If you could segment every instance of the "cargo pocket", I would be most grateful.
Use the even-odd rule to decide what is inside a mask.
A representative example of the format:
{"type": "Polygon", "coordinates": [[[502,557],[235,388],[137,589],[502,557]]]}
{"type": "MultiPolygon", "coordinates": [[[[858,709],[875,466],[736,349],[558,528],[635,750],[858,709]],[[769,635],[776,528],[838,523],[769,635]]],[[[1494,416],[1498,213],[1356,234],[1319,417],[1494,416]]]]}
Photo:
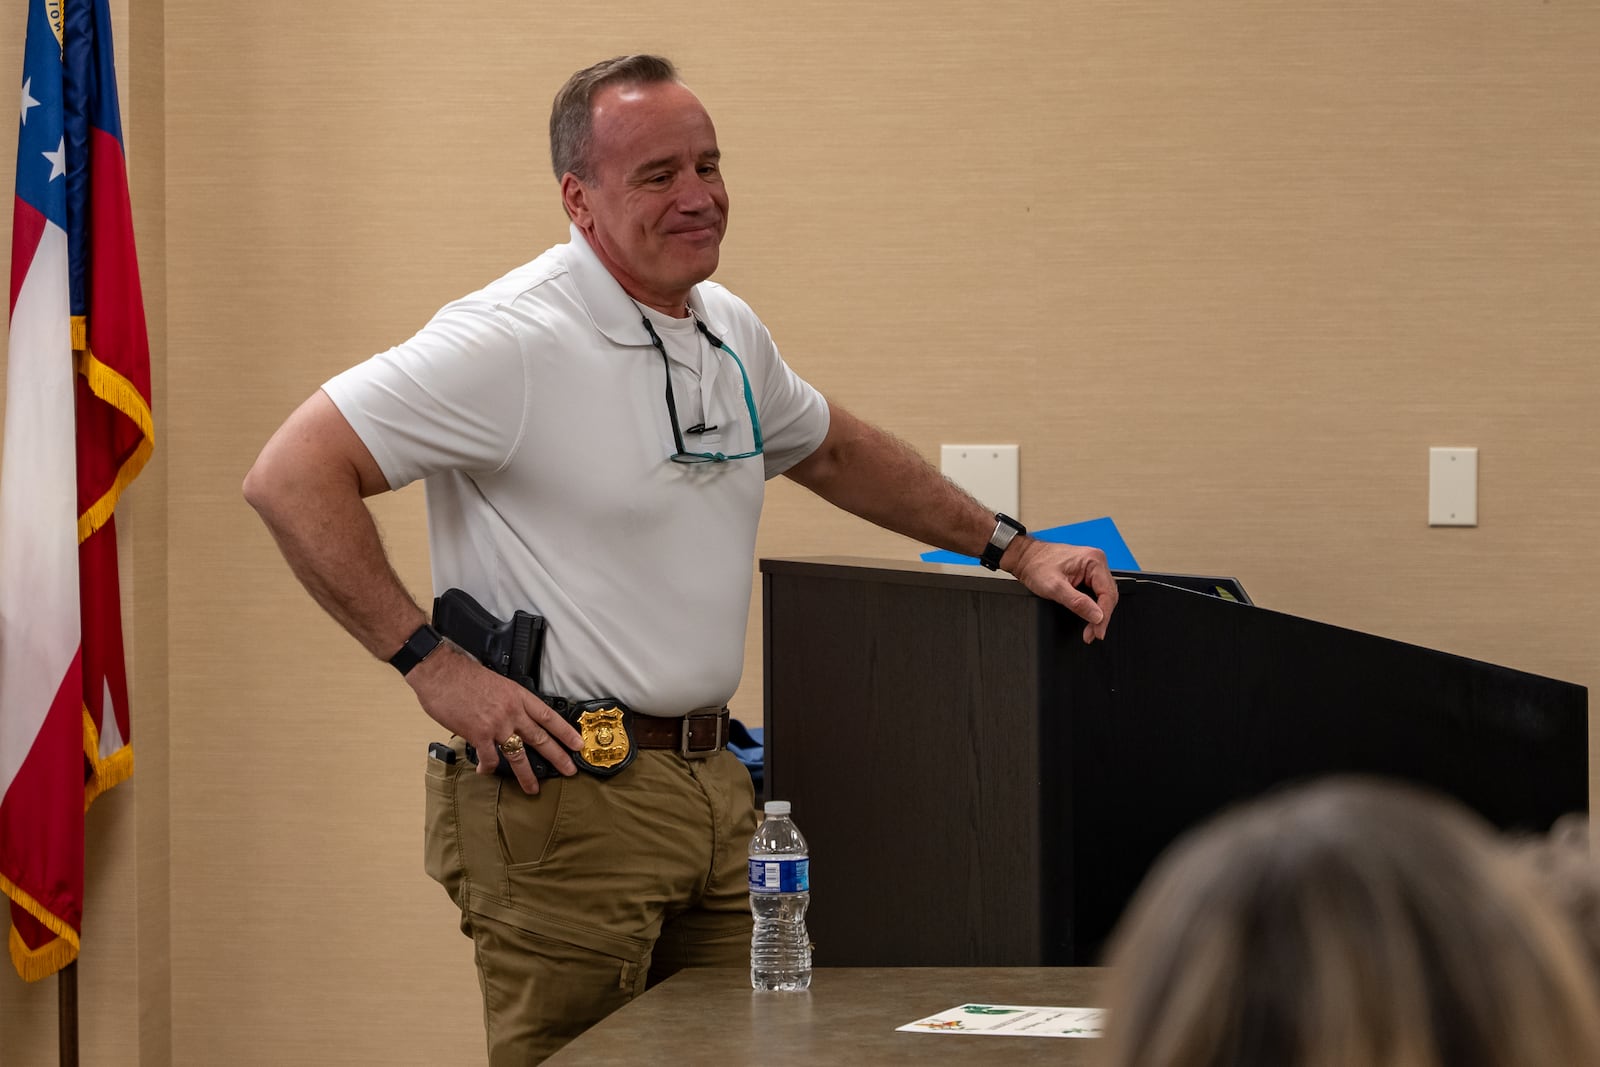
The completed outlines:
{"type": "Polygon", "coordinates": [[[464,868],[459,829],[459,815],[457,799],[457,778],[465,761],[458,750],[453,765],[431,755],[426,756],[424,842],[424,868],[427,874],[443,887],[452,901],[464,910],[465,900],[463,892],[464,868]]]}
{"type": "Polygon", "coordinates": [[[482,989],[492,1065],[535,1063],[644,991],[650,949],[642,939],[619,936],[578,923],[529,914],[472,895],[472,929],[482,989]]]}

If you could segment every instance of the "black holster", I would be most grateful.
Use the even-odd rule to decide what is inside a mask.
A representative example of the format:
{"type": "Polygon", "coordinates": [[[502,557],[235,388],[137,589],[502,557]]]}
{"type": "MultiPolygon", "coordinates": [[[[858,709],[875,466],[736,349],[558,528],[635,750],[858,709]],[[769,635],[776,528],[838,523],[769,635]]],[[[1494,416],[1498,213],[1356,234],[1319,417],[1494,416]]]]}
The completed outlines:
{"type": "MultiPolygon", "coordinates": [[[[628,767],[634,755],[632,711],[611,697],[577,703],[540,693],[538,683],[545,630],[544,617],[517,609],[509,622],[503,622],[464,591],[454,587],[435,599],[433,621],[435,629],[494,671],[513,680],[547,704],[585,737],[585,747],[572,755],[578,769],[600,778],[610,777],[628,767]],[[591,730],[590,715],[599,716],[599,727],[591,730]]],[[[556,772],[531,746],[525,750],[535,776],[543,780],[556,772]]],[[[508,778],[515,777],[506,758],[499,759],[495,774],[508,778]]],[[[465,756],[475,767],[480,760],[473,745],[465,745],[465,756]]]]}

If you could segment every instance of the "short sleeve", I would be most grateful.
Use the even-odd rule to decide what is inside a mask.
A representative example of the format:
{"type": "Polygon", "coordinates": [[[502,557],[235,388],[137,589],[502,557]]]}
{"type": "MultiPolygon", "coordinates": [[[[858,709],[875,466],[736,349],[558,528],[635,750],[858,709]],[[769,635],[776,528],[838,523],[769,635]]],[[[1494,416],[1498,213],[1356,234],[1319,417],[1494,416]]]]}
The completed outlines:
{"type": "Polygon", "coordinates": [[[830,420],[826,398],[785,363],[767,328],[744,301],[716,283],[706,282],[696,291],[711,310],[715,324],[730,331],[730,335],[752,381],[763,432],[765,478],[770,479],[779,476],[817,450],[828,432],[830,420]]]}
{"type": "Polygon", "coordinates": [[[826,400],[819,392],[790,368],[768,336],[767,341],[771,355],[758,406],[763,427],[765,474],[768,479],[779,476],[815,451],[827,434],[830,420],[826,400]]]}
{"type": "Polygon", "coordinates": [[[501,469],[514,453],[524,429],[527,386],[522,342],[503,314],[488,302],[468,299],[447,305],[415,337],[334,377],[322,387],[366,445],[394,490],[444,469],[480,473],[501,469]]]}

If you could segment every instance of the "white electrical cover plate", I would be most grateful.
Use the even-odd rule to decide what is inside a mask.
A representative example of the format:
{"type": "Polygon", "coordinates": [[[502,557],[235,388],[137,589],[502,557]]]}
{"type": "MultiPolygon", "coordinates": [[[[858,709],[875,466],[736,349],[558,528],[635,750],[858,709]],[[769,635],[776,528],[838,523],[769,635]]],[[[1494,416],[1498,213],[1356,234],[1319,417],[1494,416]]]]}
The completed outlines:
{"type": "Polygon", "coordinates": [[[1477,448],[1456,448],[1430,447],[1429,526],[1477,526],[1477,448]]]}
{"type": "Polygon", "coordinates": [[[1018,518],[1019,505],[1019,446],[1015,444],[992,445],[979,444],[975,445],[941,445],[941,472],[967,491],[988,508],[1018,518]]]}

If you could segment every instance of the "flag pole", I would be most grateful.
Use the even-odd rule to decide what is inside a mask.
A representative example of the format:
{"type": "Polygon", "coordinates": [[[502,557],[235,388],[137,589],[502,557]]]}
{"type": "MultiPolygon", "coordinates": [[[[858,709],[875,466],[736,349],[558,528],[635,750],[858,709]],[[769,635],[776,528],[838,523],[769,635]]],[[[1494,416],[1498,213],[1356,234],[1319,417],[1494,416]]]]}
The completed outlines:
{"type": "Polygon", "coordinates": [[[79,1067],[77,963],[75,959],[57,973],[58,983],[59,1059],[61,1067],[79,1067]]]}

